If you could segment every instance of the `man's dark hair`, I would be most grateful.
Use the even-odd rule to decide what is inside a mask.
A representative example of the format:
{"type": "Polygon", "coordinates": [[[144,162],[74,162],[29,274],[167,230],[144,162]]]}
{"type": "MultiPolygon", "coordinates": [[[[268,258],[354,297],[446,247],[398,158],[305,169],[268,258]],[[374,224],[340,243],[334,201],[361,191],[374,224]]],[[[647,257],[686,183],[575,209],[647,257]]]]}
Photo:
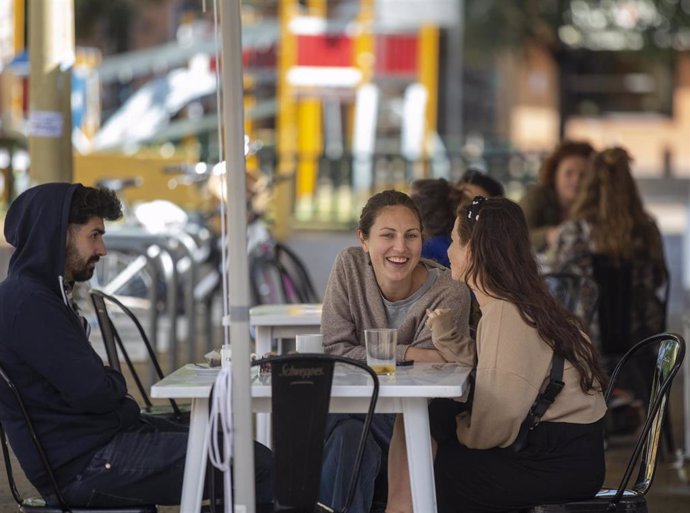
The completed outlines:
{"type": "Polygon", "coordinates": [[[71,224],[85,224],[93,217],[99,217],[111,221],[119,219],[122,215],[122,209],[120,201],[114,192],[108,189],[80,186],[75,191],[72,197],[68,222],[71,224]]]}

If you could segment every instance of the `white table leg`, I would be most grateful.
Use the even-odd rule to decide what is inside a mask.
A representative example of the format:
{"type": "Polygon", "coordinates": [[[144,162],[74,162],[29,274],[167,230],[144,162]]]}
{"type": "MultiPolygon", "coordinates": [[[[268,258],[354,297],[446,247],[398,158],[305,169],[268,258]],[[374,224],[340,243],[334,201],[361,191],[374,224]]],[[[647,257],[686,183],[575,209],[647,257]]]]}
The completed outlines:
{"type": "MultiPolygon", "coordinates": [[[[256,440],[267,447],[271,449],[271,417],[270,413],[256,413],[256,440]]],[[[261,357],[272,350],[273,339],[273,328],[270,326],[256,326],[256,353],[261,357]]]]}
{"type": "Polygon", "coordinates": [[[271,413],[256,413],[256,440],[267,447],[271,448],[271,413]]]}
{"type": "Polygon", "coordinates": [[[208,442],[208,426],[209,400],[205,398],[194,398],[192,404],[189,434],[186,457],[180,509],[180,513],[199,513],[201,506],[206,469],[208,442]]]}
{"type": "Polygon", "coordinates": [[[404,398],[402,402],[410,478],[413,509],[414,513],[436,513],[436,502],[432,452],[428,413],[428,404],[426,398],[404,398]]]}
{"type": "Polygon", "coordinates": [[[268,352],[272,351],[272,326],[256,326],[255,350],[259,357],[263,357],[268,352]]]}

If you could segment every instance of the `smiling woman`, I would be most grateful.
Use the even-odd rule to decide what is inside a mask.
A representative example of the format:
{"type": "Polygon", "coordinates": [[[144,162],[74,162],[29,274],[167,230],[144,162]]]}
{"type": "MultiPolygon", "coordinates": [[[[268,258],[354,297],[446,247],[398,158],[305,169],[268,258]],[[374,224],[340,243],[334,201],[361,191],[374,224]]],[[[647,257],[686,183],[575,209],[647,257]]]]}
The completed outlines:
{"type": "MultiPolygon", "coordinates": [[[[336,258],[324,296],[321,331],[326,352],[361,360],[365,360],[364,330],[372,328],[397,328],[396,360],[445,362],[444,357],[433,346],[430,329],[425,325],[427,309],[445,308],[453,310],[454,318],[453,332],[469,341],[469,291],[463,283],[453,281],[447,268],[421,257],[423,228],[420,213],[410,197],[400,191],[388,190],[372,196],[362,210],[357,233],[360,246],[345,249],[336,258]]],[[[354,461],[355,450],[362,428],[361,415],[332,415],[327,428],[320,501],[337,509],[343,505],[354,461]]],[[[393,415],[375,415],[351,512],[369,512],[374,502],[374,510],[383,509],[386,495],[386,466],[388,447],[393,425],[393,415]]]]}

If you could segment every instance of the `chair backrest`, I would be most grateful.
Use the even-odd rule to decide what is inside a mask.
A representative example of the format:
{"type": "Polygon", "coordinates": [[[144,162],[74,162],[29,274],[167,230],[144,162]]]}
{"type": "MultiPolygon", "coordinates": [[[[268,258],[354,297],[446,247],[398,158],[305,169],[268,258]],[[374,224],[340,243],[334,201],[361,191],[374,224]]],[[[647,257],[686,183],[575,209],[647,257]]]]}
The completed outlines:
{"type": "Polygon", "coordinates": [[[542,277],[553,295],[557,298],[562,305],[571,312],[581,316],[586,325],[590,324],[597,307],[599,300],[598,286],[594,280],[582,274],[571,272],[562,271],[560,272],[552,272],[543,274],[542,277]]]}
{"type": "MultiPolygon", "coordinates": [[[[138,374],[118,331],[108,312],[107,304],[112,304],[119,308],[122,313],[129,318],[136,328],[145,347],[151,363],[159,380],[164,378],[164,374],[157,358],[156,353],[140,322],[131,310],[118,299],[99,290],[92,289],[90,293],[105,347],[108,360],[110,366],[120,371],[119,354],[122,356],[144,402],[147,410],[150,410],[153,406],[143,382],[138,374]]],[[[174,400],[169,400],[176,417],[181,415],[180,409],[174,400]]]]}
{"type": "Polygon", "coordinates": [[[256,305],[267,304],[284,304],[290,302],[286,296],[283,285],[281,270],[279,264],[271,253],[264,252],[263,248],[259,248],[250,254],[249,261],[249,269],[250,287],[252,304],[256,305]]]}
{"type": "Polygon", "coordinates": [[[249,269],[251,290],[254,304],[314,303],[319,303],[320,299],[306,268],[299,258],[293,251],[283,244],[278,242],[258,246],[250,255],[249,269]]]}
{"type": "MultiPolygon", "coordinates": [[[[45,451],[39,439],[30,416],[20,393],[4,369],[0,365],[0,376],[15,398],[18,408],[22,415],[36,450],[39,455],[54,491],[56,497],[63,511],[71,511],[65,500],[62,494],[56,478],[45,451]]],[[[14,480],[6,433],[0,424],[0,445],[2,446],[3,456],[11,491],[14,498],[18,505],[22,507],[23,501],[18,491],[14,480]]]]}
{"type": "Polygon", "coordinates": [[[601,351],[603,355],[620,355],[626,352],[633,342],[631,327],[632,303],[633,299],[632,280],[632,267],[630,262],[624,262],[614,263],[608,256],[595,254],[591,256],[593,277],[599,287],[599,304],[598,308],[601,351]]]}
{"type": "Polygon", "coordinates": [[[0,424],[0,443],[2,450],[4,463],[9,487],[12,495],[15,501],[18,505],[22,504],[23,500],[17,488],[14,475],[8,441],[7,440],[7,436],[1,423],[0,424]]]}
{"type": "Polygon", "coordinates": [[[379,381],[373,370],[361,362],[338,356],[322,354],[293,354],[272,357],[255,361],[252,365],[270,366],[272,394],[272,443],[274,467],[274,502],[276,511],[314,511],[318,502],[325,429],[329,407],[335,363],[339,363],[359,368],[371,377],[372,387],[368,410],[361,436],[348,495],[342,511],[347,511],[353,499],[361,465],[362,457],[378,397],[379,381]]]}
{"type": "MultiPolygon", "coordinates": [[[[21,413],[34,445],[55,493],[60,506],[67,511],[70,511],[61,492],[56,478],[45,451],[39,439],[30,416],[18,388],[14,384],[5,370],[0,365],[0,376],[9,389],[13,396],[21,413]]],[[[8,478],[11,482],[10,487],[14,498],[18,505],[22,506],[22,501],[13,478],[12,467],[6,435],[4,430],[0,425],[0,435],[2,438],[2,451],[8,478]]]]}
{"type": "Polygon", "coordinates": [[[46,505],[45,500],[23,500],[15,483],[7,435],[1,423],[0,426],[0,445],[2,449],[3,457],[11,493],[14,499],[21,510],[26,512],[45,511],[51,513],[58,511],[65,513],[91,511],[98,513],[108,512],[117,513],[156,513],[157,509],[156,505],[143,505],[127,507],[103,508],[73,508],[69,506],[62,493],[46,452],[39,438],[20,392],[2,366],[0,366],[0,377],[13,395],[35,448],[39,456],[49,480],[55,497],[58,503],[57,508],[46,505]]]}
{"type": "Polygon", "coordinates": [[[685,353],[685,342],[681,336],[671,333],[662,333],[645,339],[638,343],[625,353],[616,366],[612,374],[605,395],[607,402],[610,396],[620,372],[636,353],[651,347],[658,347],[657,355],[652,382],[649,405],[644,423],[615,496],[611,502],[615,504],[620,500],[636,467],[639,463],[638,476],[632,489],[639,495],[645,495],[650,488],[654,476],[664,414],[671,385],[674,378],[682,364],[685,353]]]}
{"type": "Polygon", "coordinates": [[[320,297],[305,266],[297,254],[288,247],[280,242],[276,242],[274,250],[277,259],[280,263],[285,273],[290,279],[295,290],[299,303],[321,303],[320,297]]]}
{"type": "Polygon", "coordinates": [[[636,341],[666,330],[666,317],[669,289],[669,279],[666,264],[639,259],[624,261],[617,261],[606,255],[600,254],[590,254],[582,261],[587,261],[591,267],[592,275],[599,288],[598,318],[601,353],[605,356],[617,357],[625,353],[636,341]]]}

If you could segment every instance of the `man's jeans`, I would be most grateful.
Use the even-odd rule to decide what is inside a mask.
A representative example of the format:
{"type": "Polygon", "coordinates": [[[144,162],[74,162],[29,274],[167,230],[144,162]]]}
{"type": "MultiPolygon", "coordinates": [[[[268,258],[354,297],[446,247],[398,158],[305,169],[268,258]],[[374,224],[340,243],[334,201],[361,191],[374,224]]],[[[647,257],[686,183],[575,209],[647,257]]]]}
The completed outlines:
{"type": "MultiPolygon", "coordinates": [[[[341,509],[344,505],[353,473],[357,450],[364,422],[365,415],[347,414],[330,414],[326,428],[324,454],[320,490],[320,502],[337,510],[341,509]]],[[[395,414],[377,414],[373,417],[370,433],[366,443],[356,490],[349,513],[369,513],[375,500],[385,506],[387,487],[387,460],[388,448],[392,434],[395,414]]]]}
{"type": "MultiPolygon", "coordinates": [[[[176,505],[180,503],[188,434],[188,427],[159,417],[142,415],[140,421],[117,435],[94,455],[91,461],[75,480],[63,489],[63,494],[69,505],[113,507],[141,504],[176,505]]],[[[255,442],[255,470],[257,509],[261,510],[263,505],[272,503],[271,465],[272,461],[270,450],[255,442]]],[[[222,472],[215,472],[216,495],[220,500],[223,496],[222,472]]],[[[209,498],[210,480],[207,480],[203,497],[209,498]]]]}

